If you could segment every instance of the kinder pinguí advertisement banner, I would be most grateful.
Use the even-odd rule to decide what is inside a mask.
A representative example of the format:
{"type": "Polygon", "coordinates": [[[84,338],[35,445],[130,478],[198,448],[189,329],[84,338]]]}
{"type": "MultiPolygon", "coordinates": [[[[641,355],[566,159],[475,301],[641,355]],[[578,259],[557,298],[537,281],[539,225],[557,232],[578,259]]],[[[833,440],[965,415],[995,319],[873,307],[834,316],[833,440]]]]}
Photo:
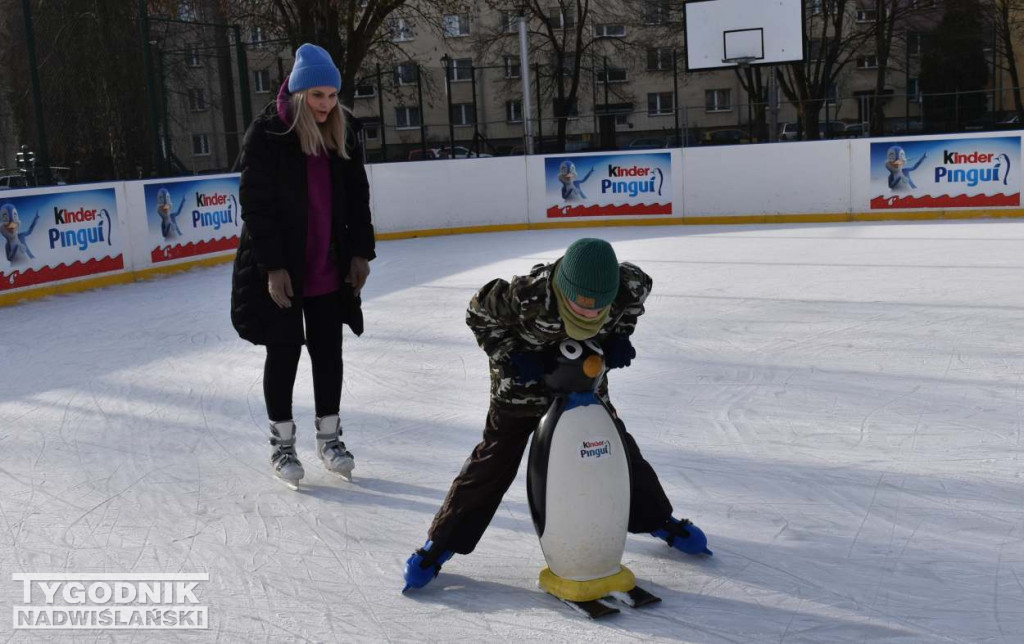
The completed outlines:
{"type": "Polygon", "coordinates": [[[151,262],[156,263],[237,249],[241,224],[238,194],[239,180],[237,176],[217,178],[148,183],[143,187],[151,262]]]}
{"type": "Polygon", "coordinates": [[[649,153],[644,154],[586,155],[553,156],[545,158],[546,197],[546,214],[548,219],[586,217],[662,215],[671,215],[673,211],[671,153],[649,153]]]}
{"type": "Polygon", "coordinates": [[[1020,207],[1021,159],[1021,136],[990,137],[878,142],[871,144],[871,209],[918,209],[1020,207]]]}
{"type": "Polygon", "coordinates": [[[4,254],[0,261],[0,292],[15,289],[121,270],[125,269],[123,230],[119,223],[115,188],[103,188],[13,196],[0,196],[0,242],[4,247],[4,254]]]}

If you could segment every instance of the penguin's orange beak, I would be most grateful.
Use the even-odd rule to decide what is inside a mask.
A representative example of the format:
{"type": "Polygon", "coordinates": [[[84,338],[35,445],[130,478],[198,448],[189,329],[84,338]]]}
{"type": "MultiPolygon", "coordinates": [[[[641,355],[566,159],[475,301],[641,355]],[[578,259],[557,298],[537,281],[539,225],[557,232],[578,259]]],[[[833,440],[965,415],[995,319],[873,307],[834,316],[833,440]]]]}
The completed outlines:
{"type": "Polygon", "coordinates": [[[599,376],[604,367],[603,359],[597,355],[590,355],[584,362],[583,367],[583,371],[586,376],[590,378],[595,378],[599,376]]]}

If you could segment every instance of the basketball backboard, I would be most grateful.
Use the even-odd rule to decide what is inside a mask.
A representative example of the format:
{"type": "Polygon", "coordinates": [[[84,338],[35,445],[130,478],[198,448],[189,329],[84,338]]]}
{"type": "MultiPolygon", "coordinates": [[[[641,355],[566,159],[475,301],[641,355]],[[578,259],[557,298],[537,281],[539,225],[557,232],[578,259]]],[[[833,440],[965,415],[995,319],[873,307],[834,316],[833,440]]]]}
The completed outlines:
{"type": "Polygon", "coordinates": [[[686,32],[686,62],[689,72],[734,67],[739,64],[764,65],[799,61],[804,59],[803,25],[804,21],[803,0],[691,0],[684,5],[686,32]]]}

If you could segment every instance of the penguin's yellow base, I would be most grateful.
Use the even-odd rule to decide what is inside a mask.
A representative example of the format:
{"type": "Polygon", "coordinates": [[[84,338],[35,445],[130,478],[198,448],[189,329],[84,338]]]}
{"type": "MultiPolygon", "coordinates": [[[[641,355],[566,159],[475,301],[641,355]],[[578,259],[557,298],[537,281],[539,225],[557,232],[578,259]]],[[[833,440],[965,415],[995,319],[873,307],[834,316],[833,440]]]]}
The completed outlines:
{"type": "Polygon", "coordinates": [[[634,574],[626,566],[620,566],[620,571],[616,574],[601,578],[584,581],[574,581],[560,577],[546,567],[541,572],[539,578],[539,585],[541,589],[561,599],[576,602],[583,602],[599,599],[607,596],[614,592],[628,592],[637,586],[634,574]]]}

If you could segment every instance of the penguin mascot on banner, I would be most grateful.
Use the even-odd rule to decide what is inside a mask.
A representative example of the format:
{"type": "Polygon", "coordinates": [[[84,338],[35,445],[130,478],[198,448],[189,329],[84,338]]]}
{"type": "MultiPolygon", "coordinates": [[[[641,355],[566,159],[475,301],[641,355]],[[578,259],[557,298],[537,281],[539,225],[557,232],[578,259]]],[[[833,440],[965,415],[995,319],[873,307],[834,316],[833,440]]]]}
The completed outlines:
{"type": "Polygon", "coordinates": [[[539,584],[542,589],[593,618],[620,612],[598,601],[606,596],[634,607],[660,602],[659,598],[638,587],[633,573],[621,564],[630,513],[631,472],[624,439],[611,412],[595,393],[605,369],[602,349],[595,342],[568,339],[561,342],[545,381],[555,395],[533,438],[528,461],[528,498],[533,520],[548,567],[541,571],[539,584]]]}

